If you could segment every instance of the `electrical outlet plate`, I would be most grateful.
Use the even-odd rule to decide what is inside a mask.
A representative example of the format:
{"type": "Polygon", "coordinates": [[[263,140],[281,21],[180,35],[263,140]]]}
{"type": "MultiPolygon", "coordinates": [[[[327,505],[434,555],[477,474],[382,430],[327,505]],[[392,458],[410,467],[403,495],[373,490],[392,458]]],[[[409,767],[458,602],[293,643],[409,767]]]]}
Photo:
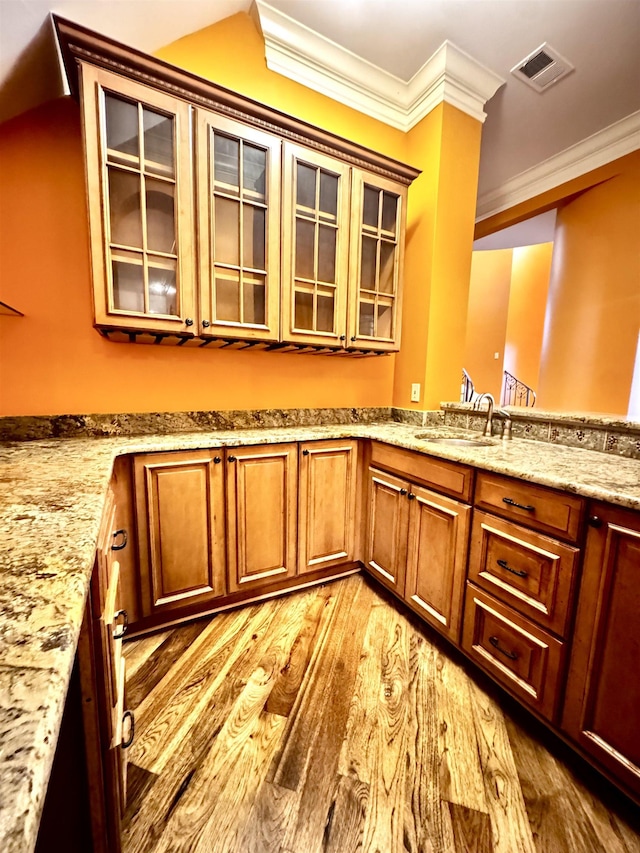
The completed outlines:
{"type": "Polygon", "coordinates": [[[411,387],[411,402],[420,402],[420,383],[413,383],[411,387]]]}

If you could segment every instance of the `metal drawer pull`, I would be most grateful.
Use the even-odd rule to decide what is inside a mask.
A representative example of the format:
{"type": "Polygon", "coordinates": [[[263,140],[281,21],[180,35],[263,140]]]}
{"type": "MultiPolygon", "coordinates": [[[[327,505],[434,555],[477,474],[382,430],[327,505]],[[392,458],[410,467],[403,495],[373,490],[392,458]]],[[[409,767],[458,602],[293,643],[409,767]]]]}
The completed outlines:
{"type": "Polygon", "coordinates": [[[131,710],[126,710],[123,715],[122,720],[123,732],[127,718],[130,722],[130,727],[129,736],[125,741],[124,737],[121,742],[121,746],[125,749],[131,746],[132,742],[133,743],[135,731],[135,719],[134,714],[131,710]]]}
{"type": "Polygon", "coordinates": [[[399,493],[400,493],[401,496],[406,496],[408,492],[407,491],[406,489],[402,488],[401,488],[399,493]]]}
{"type": "Polygon", "coordinates": [[[122,537],[120,543],[116,544],[115,540],[111,546],[111,550],[116,551],[122,550],[126,547],[128,539],[127,532],[124,528],[116,531],[112,534],[114,541],[118,536],[122,537]]]}
{"type": "Polygon", "coordinates": [[[507,497],[503,497],[502,500],[505,504],[530,512],[535,512],[535,507],[531,505],[523,505],[517,502],[512,499],[507,497]]]}
{"type": "Polygon", "coordinates": [[[492,646],[509,659],[514,661],[518,659],[519,655],[505,649],[500,646],[498,637],[494,636],[490,636],[489,640],[492,646]]]}
{"type": "Polygon", "coordinates": [[[113,632],[113,640],[121,639],[127,631],[128,625],[128,615],[126,609],[120,609],[114,616],[114,623],[116,626],[113,632]],[[119,624],[116,624],[121,617],[123,621],[119,624]]]}
{"type": "Polygon", "coordinates": [[[408,499],[410,500],[414,500],[416,499],[416,495],[410,492],[408,495],[408,499]]]}
{"type": "Polygon", "coordinates": [[[498,565],[507,571],[519,577],[524,578],[528,576],[528,572],[512,568],[508,564],[506,560],[498,559],[497,562],[498,565]]]}

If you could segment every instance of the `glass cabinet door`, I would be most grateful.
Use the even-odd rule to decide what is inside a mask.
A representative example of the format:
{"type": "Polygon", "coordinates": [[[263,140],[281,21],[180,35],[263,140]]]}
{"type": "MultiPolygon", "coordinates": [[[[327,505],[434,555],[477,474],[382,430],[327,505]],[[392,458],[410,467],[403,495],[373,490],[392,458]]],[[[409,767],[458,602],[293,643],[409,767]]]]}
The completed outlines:
{"type": "Polygon", "coordinates": [[[279,331],[280,211],[280,141],[275,137],[229,119],[199,110],[197,120],[201,327],[202,336],[222,334],[232,337],[277,340],[279,331]]]}
{"type": "Polygon", "coordinates": [[[399,334],[401,271],[404,237],[406,189],[386,179],[354,170],[353,183],[353,207],[351,245],[350,318],[349,331],[350,345],[355,347],[394,350],[399,348],[399,334]]]}
{"type": "Polygon", "coordinates": [[[189,106],[185,103],[91,66],[84,66],[82,72],[86,148],[96,315],[97,324],[155,331],[190,331],[193,325],[194,309],[192,270],[191,204],[189,132],[189,106]]]}
{"type": "Polygon", "coordinates": [[[342,344],[346,337],[346,296],[348,272],[348,241],[349,167],[341,162],[312,151],[285,144],[284,216],[283,335],[284,340],[318,343],[342,344]]]}

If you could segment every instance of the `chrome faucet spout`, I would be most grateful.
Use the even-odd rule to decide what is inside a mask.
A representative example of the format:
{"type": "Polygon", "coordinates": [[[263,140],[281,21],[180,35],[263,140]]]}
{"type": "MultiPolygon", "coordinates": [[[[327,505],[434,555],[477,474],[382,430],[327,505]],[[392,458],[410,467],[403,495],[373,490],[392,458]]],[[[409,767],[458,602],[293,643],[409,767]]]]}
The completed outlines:
{"type": "Polygon", "coordinates": [[[473,408],[480,409],[482,403],[486,398],[488,407],[487,412],[487,417],[482,435],[488,437],[492,437],[492,428],[495,405],[495,400],[492,394],[487,392],[481,395],[476,401],[473,408]]]}

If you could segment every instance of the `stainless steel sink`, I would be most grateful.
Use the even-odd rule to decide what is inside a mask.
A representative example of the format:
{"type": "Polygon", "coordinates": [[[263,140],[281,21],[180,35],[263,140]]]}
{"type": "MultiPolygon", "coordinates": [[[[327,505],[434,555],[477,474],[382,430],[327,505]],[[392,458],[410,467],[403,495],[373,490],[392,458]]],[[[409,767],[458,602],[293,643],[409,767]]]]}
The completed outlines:
{"type": "Polygon", "coordinates": [[[428,433],[420,433],[415,436],[416,438],[427,442],[450,446],[467,447],[478,447],[495,446],[495,442],[490,440],[449,436],[434,436],[428,433]]]}

